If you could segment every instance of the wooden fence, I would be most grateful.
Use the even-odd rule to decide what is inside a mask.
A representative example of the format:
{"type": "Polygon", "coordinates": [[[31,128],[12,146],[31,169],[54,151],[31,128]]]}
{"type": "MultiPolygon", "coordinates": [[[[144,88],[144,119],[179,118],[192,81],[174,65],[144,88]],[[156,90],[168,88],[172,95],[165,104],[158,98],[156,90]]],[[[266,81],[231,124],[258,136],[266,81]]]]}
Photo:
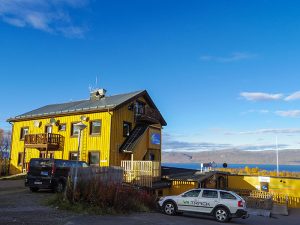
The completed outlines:
{"type": "Polygon", "coordinates": [[[143,187],[152,187],[152,182],[160,180],[161,170],[160,162],[152,161],[121,161],[121,166],[124,170],[124,182],[136,185],[143,187]]]}
{"type": "Polygon", "coordinates": [[[97,180],[98,180],[104,183],[108,183],[121,184],[123,181],[123,169],[120,167],[78,167],[80,168],[71,168],[70,173],[70,177],[72,181],[76,175],[76,169],[77,169],[77,176],[79,181],[92,180],[90,179],[97,180]]]}
{"type": "Polygon", "coordinates": [[[272,199],[273,203],[286,205],[291,208],[299,208],[300,206],[300,197],[290,196],[284,194],[272,192],[266,192],[255,190],[232,190],[242,196],[247,196],[251,198],[260,199],[272,199]]]}

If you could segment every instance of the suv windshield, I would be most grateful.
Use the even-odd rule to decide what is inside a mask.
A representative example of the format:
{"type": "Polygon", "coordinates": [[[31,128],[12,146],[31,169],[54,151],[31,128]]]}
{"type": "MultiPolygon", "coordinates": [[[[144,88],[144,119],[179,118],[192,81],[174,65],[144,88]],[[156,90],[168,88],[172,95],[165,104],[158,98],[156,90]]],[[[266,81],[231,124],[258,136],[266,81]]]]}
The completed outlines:
{"type": "Polygon", "coordinates": [[[36,167],[52,167],[53,163],[53,160],[49,159],[32,159],[30,162],[30,166],[31,168],[36,167]]]}

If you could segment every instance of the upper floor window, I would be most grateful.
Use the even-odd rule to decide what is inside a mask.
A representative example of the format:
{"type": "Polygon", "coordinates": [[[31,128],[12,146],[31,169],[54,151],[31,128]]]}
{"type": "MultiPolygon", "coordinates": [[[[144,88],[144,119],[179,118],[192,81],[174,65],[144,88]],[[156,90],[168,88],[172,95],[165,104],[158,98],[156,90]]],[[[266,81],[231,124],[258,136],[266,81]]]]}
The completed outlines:
{"type": "Polygon", "coordinates": [[[58,130],[61,131],[66,131],[66,124],[59,124],[58,130]]]}
{"type": "Polygon", "coordinates": [[[135,106],[135,113],[138,114],[145,114],[145,103],[140,101],[136,101],[135,106]]]}
{"type": "Polygon", "coordinates": [[[25,135],[29,133],[29,128],[27,127],[22,127],[20,133],[20,139],[23,140],[24,140],[25,136],[25,135]]]}
{"type": "Polygon", "coordinates": [[[78,122],[74,123],[72,123],[71,126],[71,136],[78,136],[80,131],[78,127],[74,125],[78,122]]]}
{"type": "Polygon", "coordinates": [[[90,124],[90,134],[93,135],[97,134],[101,134],[101,127],[102,123],[101,120],[97,120],[95,121],[91,121],[90,124]]]}
{"type": "Polygon", "coordinates": [[[123,137],[128,137],[130,134],[132,126],[132,123],[124,121],[123,124],[123,137]]]}

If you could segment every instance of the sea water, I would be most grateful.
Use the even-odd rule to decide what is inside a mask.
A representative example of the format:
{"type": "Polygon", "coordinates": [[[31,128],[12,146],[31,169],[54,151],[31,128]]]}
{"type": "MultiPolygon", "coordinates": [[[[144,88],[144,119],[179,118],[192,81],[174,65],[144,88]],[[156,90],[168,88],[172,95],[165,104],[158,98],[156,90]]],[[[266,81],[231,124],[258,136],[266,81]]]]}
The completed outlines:
{"type": "MultiPolygon", "coordinates": [[[[267,165],[261,164],[228,164],[227,168],[244,168],[247,166],[250,168],[255,168],[257,167],[262,170],[273,171],[275,171],[277,167],[275,166],[277,165],[271,165],[265,164],[267,165]]],[[[179,168],[196,169],[199,169],[199,171],[201,167],[200,163],[162,163],[162,166],[176,167],[179,168]]],[[[296,172],[300,172],[300,165],[279,165],[279,170],[281,171],[296,172]]],[[[221,164],[217,164],[216,168],[221,168],[224,166],[221,164]]]]}

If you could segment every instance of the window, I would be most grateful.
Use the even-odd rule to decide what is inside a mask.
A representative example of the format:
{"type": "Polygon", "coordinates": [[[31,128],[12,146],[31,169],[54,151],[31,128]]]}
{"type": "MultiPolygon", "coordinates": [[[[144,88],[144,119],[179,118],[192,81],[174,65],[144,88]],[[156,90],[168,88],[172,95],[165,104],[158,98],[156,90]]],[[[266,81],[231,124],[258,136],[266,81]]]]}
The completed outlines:
{"type": "Polygon", "coordinates": [[[236,200],[236,197],[230,193],[226,192],[220,191],[220,197],[223,199],[229,199],[236,200]]]}
{"type": "Polygon", "coordinates": [[[154,161],[155,159],[155,154],[151,153],[149,155],[149,159],[150,161],[154,161]]]}
{"type": "Polygon", "coordinates": [[[138,101],[136,101],[135,106],[135,113],[138,114],[145,114],[145,103],[138,101]]]}
{"type": "Polygon", "coordinates": [[[23,152],[19,152],[18,155],[18,164],[19,166],[23,165],[23,162],[24,156],[23,152]]]}
{"type": "Polygon", "coordinates": [[[218,198],[218,192],[213,190],[204,190],[202,196],[202,197],[209,198],[218,198]]]}
{"type": "Polygon", "coordinates": [[[200,190],[193,190],[191,191],[187,192],[181,197],[198,197],[200,193],[200,190]]]}
{"type": "Polygon", "coordinates": [[[45,128],[45,133],[52,133],[52,126],[50,125],[46,125],[45,128]]]}
{"type": "Polygon", "coordinates": [[[20,135],[20,139],[23,140],[24,140],[25,136],[25,135],[29,133],[29,128],[27,127],[22,127],[21,130],[20,135]]]}
{"type": "Polygon", "coordinates": [[[130,135],[132,124],[129,122],[123,122],[123,137],[128,137],[130,135]]]}
{"type": "Polygon", "coordinates": [[[60,124],[58,128],[59,131],[66,131],[66,124],[60,124]]]}
{"type": "Polygon", "coordinates": [[[69,160],[78,160],[78,153],[76,152],[70,152],[69,155],[69,160]]]}
{"type": "Polygon", "coordinates": [[[80,131],[78,127],[74,125],[78,122],[74,123],[72,123],[71,126],[71,136],[78,136],[80,131]]]}
{"type": "Polygon", "coordinates": [[[46,157],[46,153],[44,152],[40,152],[39,158],[54,158],[54,153],[48,153],[48,157],[46,157]]]}
{"type": "Polygon", "coordinates": [[[100,153],[98,152],[89,152],[88,159],[89,164],[92,166],[99,166],[100,157],[100,153]]]}
{"type": "Polygon", "coordinates": [[[91,121],[90,124],[90,135],[101,134],[101,124],[102,124],[101,120],[96,120],[98,121],[91,121]]]}

